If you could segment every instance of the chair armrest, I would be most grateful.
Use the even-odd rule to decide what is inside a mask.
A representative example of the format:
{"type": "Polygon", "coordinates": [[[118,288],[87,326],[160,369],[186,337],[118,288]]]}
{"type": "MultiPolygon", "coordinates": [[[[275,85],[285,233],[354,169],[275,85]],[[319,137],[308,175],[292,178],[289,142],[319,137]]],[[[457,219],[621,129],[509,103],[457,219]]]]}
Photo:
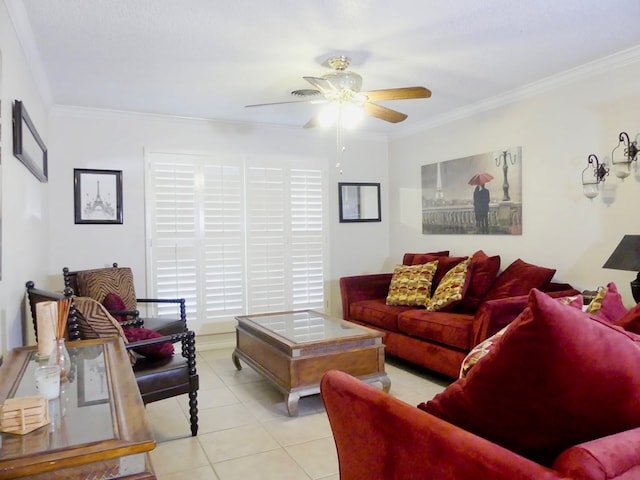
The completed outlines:
{"type": "Polygon", "coordinates": [[[555,461],[552,468],[570,478],[577,478],[587,480],[623,479],[640,478],[640,452],[638,448],[640,444],[640,428],[636,428],[574,446],[564,451],[555,461]]]}
{"type": "MultiPolygon", "coordinates": [[[[510,323],[527,307],[528,295],[522,295],[483,302],[478,309],[474,318],[471,348],[493,335],[510,323]]],[[[550,296],[556,298],[575,295],[581,293],[573,288],[566,290],[558,290],[545,292],[550,296]]]]}
{"type": "Polygon", "coordinates": [[[159,299],[143,298],[139,298],[135,300],[140,303],[171,303],[178,304],[180,313],[180,319],[186,322],[186,311],[185,300],[184,298],[170,299],[159,299]]]}
{"type": "Polygon", "coordinates": [[[343,317],[347,321],[350,316],[350,304],[358,301],[382,298],[386,298],[393,274],[391,273],[384,273],[380,274],[374,274],[345,277],[339,279],[342,303],[343,317]]]}
{"type": "Polygon", "coordinates": [[[562,478],[555,472],[401,401],[343,372],[332,370],[324,375],[321,382],[321,392],[337,448],[341,480],[381,480],[426,479],[451,480],[457,479],[492,480],[541,480],[562,478]]]}

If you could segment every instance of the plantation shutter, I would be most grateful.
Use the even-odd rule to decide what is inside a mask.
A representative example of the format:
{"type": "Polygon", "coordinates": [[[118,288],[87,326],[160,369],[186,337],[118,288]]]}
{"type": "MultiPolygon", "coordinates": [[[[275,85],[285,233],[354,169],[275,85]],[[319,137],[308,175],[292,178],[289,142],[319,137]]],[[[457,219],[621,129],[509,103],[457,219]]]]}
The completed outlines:
{"type": "Polygon", "coordinates": [[[240,314],[307,308],[324,308],[324,267],[326,242],[324,238],[324,169],[316,166],[302,169],[292,167],[306,162],[259,157],[247,160],[234,157],[224,158],[200,155],[149,153],[147,192],[148,201],[149,269],[149,285],[155,295],[161,298],[184,297],[187,301],[188,320],[201,324],[218,320],[229,320],[240,314]]]}

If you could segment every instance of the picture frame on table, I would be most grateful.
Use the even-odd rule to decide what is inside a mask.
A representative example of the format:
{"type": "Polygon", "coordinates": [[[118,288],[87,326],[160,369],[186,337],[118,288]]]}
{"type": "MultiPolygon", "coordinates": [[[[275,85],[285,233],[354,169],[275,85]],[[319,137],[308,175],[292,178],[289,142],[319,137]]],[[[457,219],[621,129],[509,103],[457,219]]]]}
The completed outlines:
{"type": "Polygon", "coordinates": [[[123,224],[122,170],[74,169],[74,204],[75,224],[123,224]]]}
{"type": "Polygon", "coordinates": [[[15,100],[13,106],[13,153],[41,183],[48,183],[48,158],[47,147],[37,131],[22,101],[15,100]]]}

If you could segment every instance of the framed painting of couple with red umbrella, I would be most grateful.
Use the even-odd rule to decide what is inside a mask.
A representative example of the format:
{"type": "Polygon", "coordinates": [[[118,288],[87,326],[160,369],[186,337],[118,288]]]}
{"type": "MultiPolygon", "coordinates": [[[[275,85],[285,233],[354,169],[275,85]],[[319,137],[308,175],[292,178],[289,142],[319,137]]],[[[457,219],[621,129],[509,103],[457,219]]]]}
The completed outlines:
{"type": "Polygon", "coordinates": [[[522,150],[520,146],[421,166],[422,190],[422,234],[522,235],[522,150]]]}

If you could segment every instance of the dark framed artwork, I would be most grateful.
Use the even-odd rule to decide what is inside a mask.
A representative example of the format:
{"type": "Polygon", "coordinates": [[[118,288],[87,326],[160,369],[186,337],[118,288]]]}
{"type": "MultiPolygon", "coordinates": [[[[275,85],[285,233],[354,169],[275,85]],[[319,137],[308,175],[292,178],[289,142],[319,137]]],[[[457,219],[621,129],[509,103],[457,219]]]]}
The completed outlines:
{"type": "Polygon", "coordinates": [[[15,99],[13,106],[13,150],[14,156],[20,160],[31,172],[34,176],[44,183],[48,182],[48,168],[47,149],[42,139],[38,133],[22,102],[15,99]]]}
{"type": "Polygon", "coordinates": [[[381,222],[381,210],[380,187],[380,183],[354,183],[342,182],[338,184],[339,192],[339,220],[341,223],[356,222],[381,222]]]}
{"type": "Polygon", "coordinates": [[[122,188],[122,171],[115,170],[74,169],[74,190],[75,224],[123,224],[122,188]]]}
{"type": "Polygon", "coordinates": [[[422,234],[469,234],[522,235],[522,150],[519,146],[503,150],[444,161],[422,166],[422,234]]]}

